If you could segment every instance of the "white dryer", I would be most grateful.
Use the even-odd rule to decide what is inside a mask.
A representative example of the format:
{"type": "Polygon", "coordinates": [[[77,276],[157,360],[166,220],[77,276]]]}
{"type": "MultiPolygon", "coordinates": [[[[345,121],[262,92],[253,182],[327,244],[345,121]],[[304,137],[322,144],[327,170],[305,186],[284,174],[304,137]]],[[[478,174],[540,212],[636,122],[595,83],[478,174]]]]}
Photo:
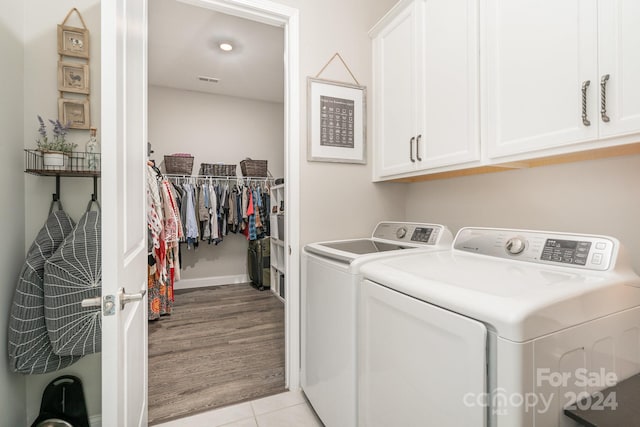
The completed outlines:
{"type": "Polygon", "coordinates": [[[381,222],[376,227],[371,236],[366,238],[314,243],[305,246],[302,256],[302,287],[301,294],[302,326],[301,330],[302,352],[302,388],[317,414],[327,427],[352,427],[357,425],[356,362],[356,329],[358,290],[361,281],[360,267],[373,260],[390,258],[411,252],[451,250],[452,234],[445,226],[432,224],[393,222],[381,222]]]}
{"type": "MultiPolygon", "coordinates": [[[[359,426],[520,427],[576,426],[574,422],[563,415],[563,408],[579,398],[603,389],[640,371],[640,278],[631,270],[619,241],[612,237],[504,229],[464,228],[456,235],[451,252],[410,254],[363,265],[358,328],[359,426]]],[[[599,403],[615,405],[615,396],[603,396],[599,403]]]]}

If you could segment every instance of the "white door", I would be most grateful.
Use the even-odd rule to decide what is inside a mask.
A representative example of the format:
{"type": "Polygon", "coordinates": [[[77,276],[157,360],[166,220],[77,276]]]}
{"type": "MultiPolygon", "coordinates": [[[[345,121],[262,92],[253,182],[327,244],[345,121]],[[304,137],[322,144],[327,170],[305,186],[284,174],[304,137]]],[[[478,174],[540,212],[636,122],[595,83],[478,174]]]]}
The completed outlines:
{"type": "Polygon", "coordinates": [[[486,4],[484,29],[486,58],[485,89],[487,111],[486,120],[489,157],[494,158],[567,145],[597,138],[598,130],[599,84],[597,74],[597,0],[562,1],[554,0],[488,0],[486,4]],[[583,84],[586,96],[586,114],[583,121],[583,84]]]}
{"type": "Polygon", "coordinates": [[[600,113],[597,118],[601,137],[620,135],[637,132],[640,128],[640,54],[640,28],[638,24],[640,20],[640,3],[636,0],[600,0],[599,5],[599,79],[597,89],[600,95],[600,113]]]}
{"type": "Polygon", "coordinates": [[[424,85],[424,110],[419,120],[419,132],[418,151],[421,158],[417,168],[424,170],[436,167],[463,163],[479,159],[480,141],[479,118],[479,33],[478,0],[428,0],[426,4],[425,20],[422,45],[424,50],[424,76],[421,77],[424,85]]]}
{"type": "Polygon", "coordinates": [[[146,68],[147,55],[146,42],[147,0],[113,0],[101,2],[101,80],[102,169],[103,255],[103,307],[106,298],[113,296],[116,302],[113,314],[103,313],[102,378],[102,424],[106,427],[126,427],[147,426],[147,308],[145,296],[137,300],[147,288],[147,245],[145,203],[145,172],[147,125],[146,108],[147,85],[146,68]],[[121,288],[133,301],[120,308],[127,295],[118,292],[121,288]]]}
{"type": "Polygon", "coordinates": [[[363,427],[392,426],[484,427],[487,421],[486,407],[481,403],[486,391],[487,329],[482,323],[426,303],[369,281],[364,280],[361,289],[358,329],[358,424],[363,427]]]}
{"type": "Polygon", "coordinates": [[[374,139],[376,178],[412,171],[415,167],[417,159],[416,148],[418,111],[421,88],[420,80],[423,54],[419,45],[424,9],[424,2],[419,0],[406,5],[389,23],[382,24],[381,30],[374,29],[373,44],[374,82],[374,139]]]}

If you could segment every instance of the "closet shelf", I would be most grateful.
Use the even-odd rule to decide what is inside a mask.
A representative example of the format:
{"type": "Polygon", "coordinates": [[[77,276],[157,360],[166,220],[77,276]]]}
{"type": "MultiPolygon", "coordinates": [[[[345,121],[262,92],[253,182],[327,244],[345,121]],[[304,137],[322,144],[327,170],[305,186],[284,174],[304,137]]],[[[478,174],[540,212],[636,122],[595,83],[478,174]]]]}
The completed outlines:
{"type": "Polygon", "coordinates": [[[45,165],[44,155],[41,151],[32,149],[25,149],[25,172],[33,175],[42,176],[71,177],[100,177],[101,173],[100,169],[101,161],[100,153],[96,153],[74,152],[69,155],[63,155],[60,165],[45,165]],[[92,166],[91,170],[88,166],[92,166]]]}

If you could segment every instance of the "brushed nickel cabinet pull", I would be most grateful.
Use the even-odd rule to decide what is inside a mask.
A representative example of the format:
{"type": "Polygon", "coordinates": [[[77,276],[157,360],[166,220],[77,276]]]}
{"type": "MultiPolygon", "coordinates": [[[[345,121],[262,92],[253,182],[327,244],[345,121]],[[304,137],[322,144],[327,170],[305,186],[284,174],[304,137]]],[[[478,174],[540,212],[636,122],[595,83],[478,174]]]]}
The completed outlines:
{"type": "Polygon", "coordinates": [[[609,73],[604,75],[602,76],[601,81],[601,118],[603,122],[609,122],[610,120],[609,116],[607,115],[606,96],[606,89],[607,83],[610,77],[609,73]]]}
{"type": "Polygon", "coordinates": [[[414,142],[416,138],[414,137],[413,136],[410,140],[410,145],[409,143],[410,149],[410,158],[411,162],[415,162],[416,161],[413,156],[413,142],[414,142]]]}
{"type": "Polygon", "coordinates": [[[420,149],[419,150],[420,145],[420,141],[422,137],[421,133],[420,135],[417,136],[416,143],[416,157],[418,161],[422,161],[422,158],[421,158],[419,153],[420,149]]]}
{"type": "Polygon", "coordinates": [[[592,123],[588,120],[587,113],[587,90],[590,85],[590,80],[588,80],[583,82],[582,87],[582,121],[585,127],[586,126],[590,126],[591,124],[592,123]]]}

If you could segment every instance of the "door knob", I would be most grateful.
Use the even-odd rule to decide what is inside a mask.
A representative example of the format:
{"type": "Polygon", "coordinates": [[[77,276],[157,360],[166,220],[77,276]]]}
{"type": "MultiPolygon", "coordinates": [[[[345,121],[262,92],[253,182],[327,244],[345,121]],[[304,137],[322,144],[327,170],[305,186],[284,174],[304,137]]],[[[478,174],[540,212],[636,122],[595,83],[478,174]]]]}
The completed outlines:
{"type": "Polygon", "coordinates": [[[81,302],[81,306],[85,308],[96,307],[102,307],[103,315],[108,316],[115,314],[115,304],[113,295],[106,295],[103,302],[103,297],[98,296],[98,297],[83,299],[81,302]]]}
{"type": "Polygon", "coordinates": [[[83,299],[81,302],[81,306],[86,308],[89,307],[101,307],[102,303],[102,299],[99,295],[98,297],[92,298],[83,299]]]}
{"type": "Polygon", "coordinates": [[[129,294],[125,293],[125,292],[124,288],[120,288],[119,291],[120,302],[121,310],[123,310],[126,304],[131,303],[129,302],[139,301],[143,299],[146,293],[146,290],[143,290],[137,293],[129,294]]]}

